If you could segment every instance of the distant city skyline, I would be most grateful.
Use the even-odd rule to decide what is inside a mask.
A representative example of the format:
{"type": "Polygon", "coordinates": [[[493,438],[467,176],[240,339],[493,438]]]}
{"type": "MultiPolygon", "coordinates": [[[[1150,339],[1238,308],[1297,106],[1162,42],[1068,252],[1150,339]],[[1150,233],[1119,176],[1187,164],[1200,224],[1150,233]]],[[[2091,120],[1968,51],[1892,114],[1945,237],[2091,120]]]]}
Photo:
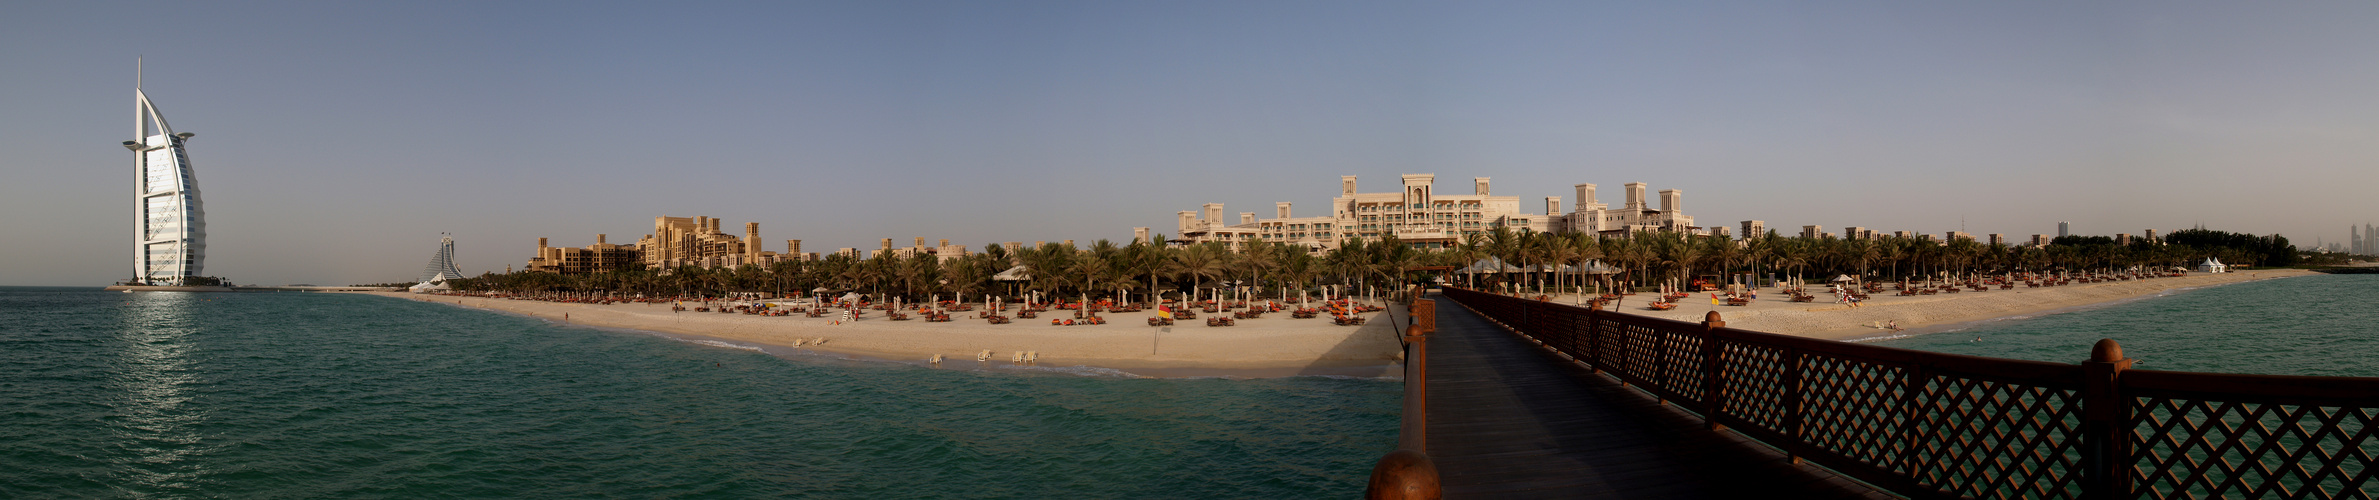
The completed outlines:
{"type": "Polygon", "coordinates": [[[1178,211],[1212,202],[1259,213],[1278,202],[1323,207],[1345,174],[1379,191],[1403,174],[1495,178],[1497,193],[1525,201],[1564,195],[1578,182],[1643,182],[1692,194],[1697,225],[1717,228],[1755,219],[1784,232],[1811,225],[1939,234],[2056,234],[2061,220],[2084,236],[2199,227],[2288,237],[2300,245],[2349,239],[2346,227],[2379,219],[2367,187],[2379,181],[2379,70],[2366,49],[2379,44],[2379,4],[2246,5],[2127,2],[2062,5],[1399,3],[1011,3],[801,3],[683,7],[625,3],[451,5],[56,3],[13,5],[0,27],[0,229],[21,239],[0,249],[0,285],[101,285],[124,278],[133,214],[122,195],[134,172],[119,148],[135,58],[146,55],[145,92],[190,133],[192,168],[206,173],[207,273],[245,283],[343,284],[410,280],[451,232],[457,265],[468,274],[523,266],[543,236],[556,246],[585,247],[600,233],[631,242],[658,216],[712,216],[760,223],[765,241],[797,239],[824,250],[924,237],[972,247],[1007,241],[1130,241],[1134,226],[1168,232],[1178,211]],[[176,23],[122,23],[124,11],[174,10],[176,23]]]}

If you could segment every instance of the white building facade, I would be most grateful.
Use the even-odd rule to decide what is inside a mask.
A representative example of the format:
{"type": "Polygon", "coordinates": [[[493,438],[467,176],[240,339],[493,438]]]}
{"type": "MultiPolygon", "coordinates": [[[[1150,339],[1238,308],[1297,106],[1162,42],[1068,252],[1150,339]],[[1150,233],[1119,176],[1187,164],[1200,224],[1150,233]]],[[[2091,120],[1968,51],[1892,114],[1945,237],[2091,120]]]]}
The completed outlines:
{"type": "Polygon", "coordinates": [[[1273,218],[1258,218],[1254,212],[1238,213],[1236,222],[1225,219],[1222,203],[1206,203],[1200,211],[1178,211],[1176,245],[1223,241],[1236,249],[1242,243],[1256,241],[1301,245],[1312,251],[1327,251],[1355,238],[1377,241],[1393,234],[1399,241],[1422,248],[1447,248],[1459,243],[1466,235],[1486,233],[1505,226],[1516,232],[1579,232],[1622,237],[1636,231],[1679,231],[1694,234],[1707,234],[1679,211],[1681,190],[1661,190],[1662,206],[1656,210],[1646,203],[1644,183],[1629,183],[1627,203],[1616,210],[1595,201],[1595,184],[1576,184],[1579,202],[1570,213],[1561,213],[1560,197],[1544,197],[1544,214],[1523,213],[1520,197],[1492,195],[1490,177],[1476,177],[1470,194],[1443,194],[1434,189],[1435,174],[1407,174],[1400,177],[1400,191],[1360,193],[1356,176],[1342,176],[1340,196],[1333,198],[1329,214],[1295,218],[1287,201],[1276,204],[1273,218]]]}
{"type": "Polygon", "coordinates": [[[122,142],[125,147],[135,153],[135,213],[136,221],[135,279],[145,284],[183,286],[193,277],[203,276],[206,243],[203,206],[184,143],[195,134],[174,132],[136,84],[136,139],[122,142]]]}

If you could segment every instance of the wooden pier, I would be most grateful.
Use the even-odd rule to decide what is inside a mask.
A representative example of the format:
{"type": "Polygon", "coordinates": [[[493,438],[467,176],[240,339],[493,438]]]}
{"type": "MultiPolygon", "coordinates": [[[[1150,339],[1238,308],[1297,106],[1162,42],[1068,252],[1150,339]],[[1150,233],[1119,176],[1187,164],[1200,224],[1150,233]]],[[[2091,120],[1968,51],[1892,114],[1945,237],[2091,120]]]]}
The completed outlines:
{"type": "Polygon", "coordinates": [[[1429,341],[1427,452],[1439,472],[1445,498],[1893,498],[1858,483],[1810,465],[1796,464],[1786,455],[1730,433],[1710,432],[1694,417],[1564,359],[1454,304],[1437,308],[1437,329],[1429,341]]]}
{"type": "Polygon", "coordinates": [[[2160,499],[2239,498],[2379,499],[2379,386],[2379,378],[2254,375],[2136,370],[2115,340],[2101,340],[2074,363],[1976,357],[1810,339],[1728,328],[1715,311],[1698,324],[1449,288],[1444,294],[1413,302],[1405,337],[1407,391],[1398,448],[1373,467],[1367,498],[1941,498],[2160,499]]]}

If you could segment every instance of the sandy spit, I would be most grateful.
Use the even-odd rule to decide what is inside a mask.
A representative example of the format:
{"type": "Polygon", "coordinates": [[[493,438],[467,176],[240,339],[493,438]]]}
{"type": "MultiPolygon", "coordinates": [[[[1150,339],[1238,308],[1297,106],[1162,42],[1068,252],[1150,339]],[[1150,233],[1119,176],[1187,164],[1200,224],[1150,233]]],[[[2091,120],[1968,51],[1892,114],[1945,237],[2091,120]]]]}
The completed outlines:
{"type": "MultiPolygon", "coordinates": [[[[1648,294],[1629,297],[1615,308],[1618,312],[1686,321],[1701,321],[1706,313],[1716,310],[1732,328],[1825,339],[1848,340],[1931,332],[1973,322],[2032,315],[2152,296],[2174,291],[2251,281],[2312,275],[2311,270],[2277,269],[2213,274],[2192,273],[2183,277],[2068,285],[2040,288],[1996,289],[1937,295],[1897,296],[1888,288],[1857,307],[1834,303],[1821,285],[1810,288],[1820,301],[1811,303],[1789,303],[1786,295],[1771,288],[1761,290],[1760,299],[1748,306],[1710,305],[1707,292],[1680,301],[1681,307],[1668,311],[1650,311],[1644,304],[1654,297],[1648,294]],[[1893,332],[1885,328],[1894,322],[1905,331],[1893,332]]],[[[1563,296],[1554,300],[1575,301],[1575,296],[1563,296]]]]}
{"type": "Polygon", "coordinates": [[[880,311],[871,311],[860,321],[836,324],[838,318],[772,317],[738,314],[675,312],[666,304],[627,304],[603,305],[426,295],[395,292],[351,292],[517,314],[572,324],[708,337],[784,347],[827,352],[862,358],[921,363],[938,353],[944,357],[941,367],[960,368],[1009,364],[1015,352],[1038,352],[1038,366],[1107,368],[1147,377],[1269,377],[1311,375],[1382,377],[1399,375],[1400,346],[1386,314],[1404,315],[1400,308],[1371,316],[1363,327],[1336,326],[1327,319],[1291,319],[1286,312],[1269,314],[1228,327],[1206,327],[1205,316],[1169,327],[1147,327],[1149,313],[1107,313],[1108,325],[1049,326],[1047,318],[1071,318],[1071,311],[1051,311],[1034,320],[1018,319],[1007,325],[992,325],[968,312],[952,313],[953,322],[891,321],[880,311]],[[978,364],[976,356],[983,350],[993,351],[989,361],[978,364]]]}

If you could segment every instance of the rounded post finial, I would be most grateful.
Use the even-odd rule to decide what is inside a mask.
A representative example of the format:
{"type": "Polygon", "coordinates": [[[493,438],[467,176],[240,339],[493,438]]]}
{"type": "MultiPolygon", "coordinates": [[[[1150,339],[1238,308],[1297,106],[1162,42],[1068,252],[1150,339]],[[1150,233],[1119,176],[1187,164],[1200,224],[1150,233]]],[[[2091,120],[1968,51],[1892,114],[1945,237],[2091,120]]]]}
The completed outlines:
{"type": "Polygon", "coordinates": [[[1409,449],[1399,449],[1386,455],[1376,464],[1368,483],[1365,499],[1437,499],[1442,497],[1442,489],[1436,468],[1428,455],[1409,449]]]}
{"type": "Polygon", "coordinates": [[[1715,311],[1708,311],[1705,316],[1705,323],[1723,324],[1723,320],[1719,312],[1715,311]]]}
{"type": "Polygon", "coordinates": [[[2121,346],[2115,341],[2111,339],[2101,339],[2095,343],[2092,349],[2091,361],[2098,362],[2112,362],[2124,359],[2121,346]]]}

